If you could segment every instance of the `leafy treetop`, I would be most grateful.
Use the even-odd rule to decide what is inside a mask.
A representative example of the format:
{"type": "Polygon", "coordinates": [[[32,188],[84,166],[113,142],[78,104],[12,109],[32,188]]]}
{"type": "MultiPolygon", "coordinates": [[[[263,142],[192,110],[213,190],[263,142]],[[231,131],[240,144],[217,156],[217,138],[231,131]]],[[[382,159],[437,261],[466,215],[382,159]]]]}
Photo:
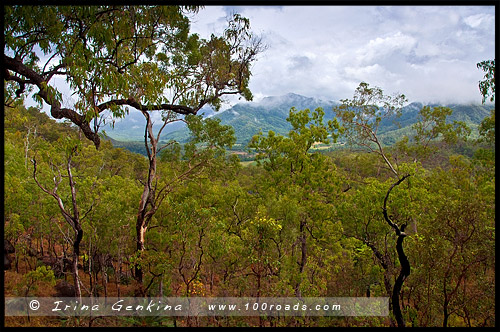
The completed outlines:
{"type": "Polygon", "coordinates": [[[482,102],[484,103],[489,96],[492,103],[495,98],[495,59],[492,60],[483,61],[477,64],[477,68],[482,69],[485,73],[484,78],[485,79],[479,82],[479,87],[481,94],[483,98],[482,102]]]}
{"type": "Polygon", "coordinates": [[[248,87],[251,65],[263,48],[260,39],[251,34],[249,20],[236,13],[228,22],[228,26],[221,36],[212,35],[207,41],[190,32],[190,21],[188,14],[198,12],[199,7],[193,6],[5,6],[5,34],[4,55],[7,104],[36,88],[34,97],[40,104],[47,103],[51,108],[51,116],[57,119],[68,119],[79,127],[87,138],[99,148],[100,140],[98,133],[99,126],[105,123],[105,111],[109,111],[112,118],[126,116],[129,106],[144,111],[173,111],[178,114],[194,114],[205,105],[211,105],[219,109],[224,95],[239,94],[249,101],[253,97],[248,87]],[[73,90],[76,101],[72,107],[64,107],[71,102],[63,99],[62,91],[67,89],[73,90]],[[67,86],[54,85],[54,79],[57,75],[65,78],[67,86]]]}

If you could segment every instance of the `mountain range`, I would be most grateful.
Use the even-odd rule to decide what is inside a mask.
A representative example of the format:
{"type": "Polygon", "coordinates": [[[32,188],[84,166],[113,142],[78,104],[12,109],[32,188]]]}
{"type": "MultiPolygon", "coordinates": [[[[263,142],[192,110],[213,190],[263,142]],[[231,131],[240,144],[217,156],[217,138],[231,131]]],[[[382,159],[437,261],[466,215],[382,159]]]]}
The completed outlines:
{"type": "MultiPolygon", "coordinates": [[[[265,135],[270,129],[279,134],[286,135],[292,126],[286,121],[290,108],[294,107],[299,110],[307,108],[312,110],[321,106],[325,112],[324,122],[334,117],[333,107],[340,103],[332,100],[323,100],[304,96],[292,93],[285,94],[287,95],[266,97],[258,102],[249,102],[239,103],[223,111],[215,112],[209,107],[202,108],[199,113],[206,117],[219,118],[224,125],[230,125],[234,128],[238,146],[244,149],[250,139],[261,130],[265,135]]],[[[114,128],[106,128],[106,133],[112,140],[115,146],[129,146],[131,142],[141,142],[142,147],[144,140],[144,127],[146,123],[144,116],[139,111],[132,111],[125,118],[116,121],[114,128]]],[[[384,143],[389,145],[395,142],[397,138],[410,132],[410,127],[418,120],[418,113],[425,104],[415,102],[403,107],[402,115],[398,120],[399,126],[391,119],[386,119],[381,122],[379,130],[380,137],[384,143]]],[[[456,105],[441,105],[453,108],[453,113],[447,121],[463,121],[474,129],[489,114],[494,105],[456,105]]],[[[189,138],[189,132],[184,122],[175,122],[167,126],[162,133],[162,140],[174,139],[180,142],[186,142],[189,138]]],[[[157,113],[152,115],[156,125],[152,127],[157,129],[161,126],[161,115],[157,113]]],[[[440,106],[436,104],[428,106],[440,106]]]]}

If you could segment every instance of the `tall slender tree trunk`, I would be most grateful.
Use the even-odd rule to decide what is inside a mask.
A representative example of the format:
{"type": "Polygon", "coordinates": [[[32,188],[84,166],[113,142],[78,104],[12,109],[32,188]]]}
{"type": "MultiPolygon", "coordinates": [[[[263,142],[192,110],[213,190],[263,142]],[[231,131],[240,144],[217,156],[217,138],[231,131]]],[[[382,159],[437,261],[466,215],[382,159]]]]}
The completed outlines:
{"type": "MultiPolygon", "coordinates": [[[[156,178],[157,158],[157,146],[158,140],[154,137],[152,123],[148,113],[145,110],[143,113],[147,121],[145,132],[145,145],[148,155],[149,164],[147,181],[144,184],[143,192],[141,196],[136,222],[136,248],[138,255],[139,259],[145,249],[145,236],[147,229],[147,224],[152,217],[155,211],[155,194],[153,184],[154,179],[156,178]],[[151,145],[149,148],[148,138],[151,145]]],[[[139,263],[135,267],[135,277],[138,283],[142,286],[143,280],[143,272],[139,263]]]]}
{"type": "Polygon", "coordinates": [[[75,285],[75,296],[81,299],[80,279],[78,273],[78,261],[79,257],[80,245],[83,235],[83,232],[79,215],[79,211],[76,200],[76,186],[73,177],[71,169],[71,159],[73,154],[76,153],[76,146],[74,147],[68,159],[67,166],[67,171],[71,193],[72,204],[73,212],[72,220],[73,226],[75,233],[75,238],[73,242],[73,273],[75,285]]]}
{"type": "MultiPolygon", "coordinates": [[[[136,249],[138,253],[138,257],[140,257],[145,249],[145,235],[148,227],[147,225],[149,221],[154,213],[155,209],[154,204],[154,194],[151,189],[152,185],[152,180],[156,172],[156,158],[153,158],[150,162],[150,166],[148,180],[144,186],[143,193],[141,197],[139,208],[139,212],[137,216],[136,223],[136,249]]],[[[143,280],[143,273],[140,265],[136,265],[135,270],[136,280],[142,284],[143,280]]]]}
{"type": "Polygon", "coordinates": [[[410,274],[410,265],[408,260],[403,250],[402,244],[405,236],[407,236],[403,233],[404,227],[402,226],[401,232],[397,239],[396,247],[398,254],[398,258],[401,265],[401,269],[398,277],[395,282],[392,296],[393,308],[393,312],[397,322],[398,327],[405,327],[405,324],[401,310],[399,299],[400,294],[402,286],[405,280],[410,274]]]}
{"type": "MultiPolygon", "coordinates": [[[[137,238],[136,245],[137,245],[136,249],[138,253],[138,257],[141,257],[142,253],[145,249],[145,246],[144,237],[147,229],[144,224],[144,219],[139,217],[138,216],[136,227],[136,232],[137,238]]],[[[143,273],[141,268],[138,264],[135,267],[135,277],[137,281],[141,284],[142,284],[143,280],[143,273]]]]}
{"type": "Polygon", "coordinates": [[[78,223],[78,227],[75,231],[75,239],[73,243],[73,260],[72,264],[73,274],[75,286],[75,295],[77,298],[81,298],[81,294],[80,279],[78,273],[78,264],[80,244],[83,236],[83,230],[82,230],[80,225],[78,223]]]}
{"type": "Polygon", "coordinates": [[[395,230],[397,237],[396,244],[396,248],[401,268],[399,275],[395,282],[391,298],[392,300],[393,311],[398,327],[405,327],[405,323],[403,317],[399,301],[399,298],[402,286],[405,280],[410,274],[410,265],[407,257],[404,252],[402,244],[406,235],[404,231],[407,225],[405,224],[399,226],[392,221],[387,212],[387,202],[392,189],[402,183],[406,178],[411,175],[407,174],[399,179],[391,186],[387,192],[384,200],[383,211],[384,218],[389,225],[395,230]]]}
{"type": "MultiPolygon", "coordinates": [[[[75,296],[79,298],[81,297],[80,279],[78,273],[78,262],[80,250],[80,246],[83,236],[83,231],[81,225],[81,220],[79,214],[79,210],[76,199],[77,194],[76,187],[71,169],[71,164],[72,156],[76,154],[77,150],[77,146],[74,146],[71,150],[67,159],[66,166],[67,177],[68,177],[71,194],[72,214],[67,211],[61,198],[57,193],[58,186],[62,180],[62,176],[59,172],[59,177],[54,177],[54,188],[50,191],[42,185],[39,182],[36,176],[37,170],[37,165],[36,160],[32,160],[34,166],[33,173],[33,177],[37,185],[46,193],[52,196],[56,200],[61,213],[68,224],[70,225],[74,232],[72,256],[72,272],[74,280],[75,296]]],[[[65,252],[64,245],[62,250],[65,252]]]]}
{"type": "Polygon", "coordinates": [[[449,305],[447,298],[444,302],[443,307],[443,327],[448,327],[448,320],[449,316],[448,309],[448,303],[449,305]]]}

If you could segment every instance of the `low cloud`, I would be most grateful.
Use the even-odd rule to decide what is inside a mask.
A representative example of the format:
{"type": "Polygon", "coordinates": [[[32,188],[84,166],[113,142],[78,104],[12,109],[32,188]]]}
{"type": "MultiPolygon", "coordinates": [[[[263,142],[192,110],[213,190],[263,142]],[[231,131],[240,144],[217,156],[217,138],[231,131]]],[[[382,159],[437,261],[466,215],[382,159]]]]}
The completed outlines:
{"type": "Polygon", "coordinates": [[[312,60],[309,57],[305,56],[293,56],[289,59],[290,65],[287,67],[291,70],[304,70],[308,68],[311,68],[313,64],[312,60]]]}
{"type": "MultiPolygon", "coordinates": [[[[438,101],[453,100],[457,102],[482,102],[477,85],[484,75],[475,65],[480,61],[495,58],[494,6],[398,6],[392,7],[360,6],[286,6],[280,7],[250,6],[245,7],[231,7],[230,10],[249,18],[253,32],[262,35],[269,48],[253,66],[250,86],[255,96],[281,95],[292,92],[309,96],[336,100],[352,97],[355,87],[362,81],[379,86],[389,93],[402,92],[414,101],[423,101],[431,99],[438,101]]],[[[207,6],[208,12],[202,10],[198,15],[203,18],[204,26],[214,28],[228,12],[222,7],[207,6]]]]}

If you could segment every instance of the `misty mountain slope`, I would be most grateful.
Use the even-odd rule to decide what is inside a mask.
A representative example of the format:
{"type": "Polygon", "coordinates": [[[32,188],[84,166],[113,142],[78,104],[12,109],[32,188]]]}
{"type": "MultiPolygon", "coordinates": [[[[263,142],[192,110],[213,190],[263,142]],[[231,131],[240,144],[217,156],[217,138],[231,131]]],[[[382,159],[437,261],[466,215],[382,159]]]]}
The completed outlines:
{"type": "MultiPolygon", "coordinates": [[[[490,115],[490,110],[495,107],[492,105],[461,105],[454,104],[445,106],[452,109],[453,113],[447,118],[447,122],[450,123],[454,121],[462,121],[469,125],[473,124],[476,125],[480,123],[485,117],[490,115]]],[[[387,133],[387,132],[411,126],[419,120],[419,111],[425,106],[421,103],[416,102],[405,106],[402,110],[402,115],[397,119],[394,117],[385,119],[381,121],[379,133],[387,133]]],[[[429,104],[430,107],[441,106],[437,104],[429,104]]]]}
{"type": "MultiPolygon", "coordinates": [[[[234,128],[237,139],[237,147],[244,149],[252,137],[261,131],[265,134],[272,129],[276,134],[286,135],[292,127],[286,120],[292,107],[301,110],[307,108],[311,110],[321,106],[325,112],[325,122],[334,117],[333,107],[339,103],[332,101],[326,101],[291,93],[281,96],[267,97],[258,102],[249,102],[239,103],[224,111],[216,112],[209,108],[204,108],[199,112],[205,116],[219,118],[224,125],[229,125],[234,128]]],[[[401,116],[394,123],[395,118],[384,119],[380,125],[379,131],[384,143],[390,145],[404,135],[411,135],[411,127],[418,119],[420,109],[425,105],[415,102],[404,107],[401,116]]],[[[126,118],[116,123],[114,129],[107,128],[105,133],[113,139],[119,141],[144,141],[145,117],[139,112],[131,112],[126,118]]],[[[453,114],[449,117],[448,122],[457,121],[463,121],[474,129],[489,114],[494,105],[446,105],[453,109],[453,114]]],[[[183,122],[177,122],[166,127],[162,134],[162,140],[174,139],[182,143],[189,139],[189,132],[183,122]]],[[[157,113],[154,118],[156,123],[154,127],[155,132],[161,127],[161,116],[157,113]]]]}
{"type": "MultiPolygon", "coordinates": [[[[332,119],[333,117],[332,107],[337,104],[333,101],[324,101],[319,99],[306,97],[296,94],[291,93],[281,96],[265,97],[259,102],[251,102],[239,103],[224,111],[216,112],[208,108],[201,110],[199,114],[220,119],[222,124],[226,125],[230,125],[234,128],[237,139],[237,143],[246,145],[253,135],[258,134],[261,130],[264,134],[271,130],[283,135],[287,134],[291,127],[286,120],[292,107],[301,110],[307,108],[312,110],[318,107],[323,107],[325,113],[325,120],[332,119]]],[[[144,139],[144,127],[146,123],[143,115],[139,112],[131,112],[126,118],[116,121],[114,128],[109,127],[105,128],[106,134],[113,139],[119,141],[140,141],[144,139]]],[[[166,126],[162,134],[162,140],[174,139],[183,142],[189,139],[189,133],[184,123],[179,122],[166,126]]],[[[161,122],[159,115],[156,115],[156,124],[153,128],[156,134],[161,122]]]]}
{"type": "Polygon", "coordinates": [[[310,98],[291,93],[286,95],[275,97],[267,97],[257,103],[250,103],[238,104],[222,113],[214,115],[214,118],[220,118],[222,124],[231,125],[235,130],[238,144],[246,144],[255,135],[262,131],[264,134],[271,130],[279,134],[285,135],[291,130],[291,126],[286,120],[289,115],[290,108],[294,107],[298,110],[302,110],[307,108],[311,110],[322,107],[325,112],[325,120],[332,119],[333,115],[332,108],[336,103],[332,101],[325,101],[314,98],[310,98]]]}
{"type": "MultiPolygon", "coordinates": [[[[131,110],[130,113],[121,119],[116,119],[113,128],[108,123],[102,128],[110,138],[119,141],[127,142],[132,141],[143,141],[145,132],[146,120],[143,114],[139,111],[135,110],[131,110]]],[[[167,125],[162,132],[162,137],[166,138],[173,133],[186,128],[186,123],[179,121],[167,125]]],[[[153,121],[153,131],[156,136],[162,124],[161,116],[161,112],[155,111],[150,112],[153,121]]],[[[205,116],[211,116],[216,113],[209,107],[205,107],[200,110],[199,115],[203,114],[205,116]]]]}

